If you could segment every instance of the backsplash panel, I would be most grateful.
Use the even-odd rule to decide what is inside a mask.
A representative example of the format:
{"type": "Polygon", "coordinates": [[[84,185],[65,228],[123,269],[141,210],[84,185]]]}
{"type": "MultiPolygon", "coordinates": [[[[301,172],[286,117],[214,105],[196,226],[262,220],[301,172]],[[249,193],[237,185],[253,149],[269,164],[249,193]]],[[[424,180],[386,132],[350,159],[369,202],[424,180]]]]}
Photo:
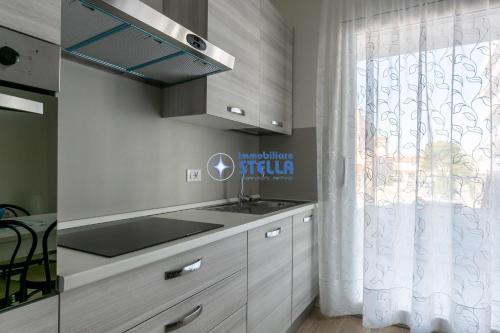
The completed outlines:
{"type": "Polygon", "coordinates": [[[261,151],[276,151],[290,153],[294,154],[294,175],[293,180],[262,181],[259,188],[260,192],[264,197],[271,198],[306,200],[317,200],[317,178],[316,131],[316,127],[309,127],[305,128],[294,128],[292,131],[292,136],[284,136],[264,135],[260,137],[260,147],[261,151]]]}
{"type": "MultiPolygon", "coordinates": [[[[61,91],[59,97],[59,146],[58,213],[60,222],[73,220],[226,198],[236,196],[239,189],[239,179],[236,171],[230,181],[220,182],[210,179],[206,171],[206,160],[214,153],[223,152],[235,157],[239,151],[256,152],[259,148],[259,138],[245,134],[202,127],[160,117],[162,102],[160,89],[63,59],[61,66],[61,91]],[[186,168],[202,169],[202,181],[186,183],[186,168]]],[[[244,185],[247,193],[258,193],[258,183],[244,185]]]]}

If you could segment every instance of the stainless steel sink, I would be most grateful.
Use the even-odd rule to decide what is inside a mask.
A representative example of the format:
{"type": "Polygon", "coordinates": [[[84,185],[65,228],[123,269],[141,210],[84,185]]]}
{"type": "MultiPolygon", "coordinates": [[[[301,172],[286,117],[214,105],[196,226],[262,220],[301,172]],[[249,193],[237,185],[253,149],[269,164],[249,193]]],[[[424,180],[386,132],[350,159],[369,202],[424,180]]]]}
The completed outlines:
{"type": "Polygon", "coordinates": [[[254,214],[261,215],[271,213],[277,211],[306,203],[306,201],[275,200],[270,200],[260,199],[259,200],[244,202],[238,202],[206,207],[198,208],[204,210],[227,212],[250,214],[254,214]]]}

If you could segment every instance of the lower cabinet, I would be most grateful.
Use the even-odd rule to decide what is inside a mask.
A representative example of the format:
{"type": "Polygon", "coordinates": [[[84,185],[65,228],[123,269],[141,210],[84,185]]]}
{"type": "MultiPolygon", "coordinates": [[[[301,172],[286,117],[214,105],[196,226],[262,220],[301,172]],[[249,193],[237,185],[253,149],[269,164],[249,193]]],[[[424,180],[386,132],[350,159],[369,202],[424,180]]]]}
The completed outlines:
{"type": "Polygon", "coordinates": [[[134,270],[85,286],[64,292],[60,295],[60,327],[61,333],[78,333],[82,332],[103,333],[121,333],[149,319],[243,269],[247,267],[247,236],[242,233],[134,270]]]}
{"type": "Polygon", "coordinates": [[[49,298],[48,298],[18,307],[12,310],[4,312],[0,314],[0,332],[17,333],[58,333],[58,296],[54,296],[49,298]]]}
{"type": "MultiPolygon", "coordinates": [[[[263,226],[178,255],[164,260],[87,286],[64,292],[60,296],[60,333],[100,332],[155,333],[171,332],[183,333],[282,333],[287,331],[293,323],[318,296],[318,269],[316,224],[311,210],[263,226]]],[[[51,312],[50,306],[57,310],[57,297],[42,308],[33,308],[29,315],[36,319],[38,311],[56,313],[53,321],[48,317],[32,329],[28,321],[19,331],[12,329],[8,332],[53,332],[48,327],[55,324],[53,333],[57,331],[57,312],[51,312]]],[[[15,311],[37,306],[40,302],[15,311]]],[[[4,323],[0,313],[0,322],[4,323]]]]}
{"type": "MultiPolygon", "coordinates": [[[[190,332],[207,333],[246,304],[247,275],[246,270],[242,270],[237,273],[221,281],[201,292],[174,306],[126,332],[129,333],[162,333],[167,332],[186,333],[190,332]]],[[[224,332],[222,329],[214,332],[224,332]]]]}
{"type": "Polygon", "coordinates": [[[247,333],[260,333],[264,332],[275,333],[285,332],[291,324],[292,258],[292,217],[290,217],[248,232],[248,293],[247,316],[247,333]]]}
{"type": "Polygon", "coordinates": [[[318,264],[317,229],[317,225],[314,220],[313,211],[310,211],[293,216],[293,265],[292,312],[292,322],[296,320],[299,316],[314,300],[317,296],[319,291],[318,264]]]}
{"type": "Polygon", "coordinates": [[[226,319],[220,324],[210,331],[209,333],[246,333],[246,327],[247,323],[246,321],[247,309],[245,305],[227,319],[226,319]]]}

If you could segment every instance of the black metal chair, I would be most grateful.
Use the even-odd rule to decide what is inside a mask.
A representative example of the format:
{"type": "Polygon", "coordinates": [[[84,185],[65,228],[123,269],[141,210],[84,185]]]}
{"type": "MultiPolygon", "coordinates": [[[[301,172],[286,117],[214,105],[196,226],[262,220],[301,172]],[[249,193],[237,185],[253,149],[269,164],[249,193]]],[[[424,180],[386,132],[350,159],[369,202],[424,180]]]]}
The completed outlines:
{"type": "MultiPolygon", "coordinates": [[[[14,218],[19,217],[19,212],[26,216],[30,216],[29,211],[19,206],[11,204],[0,204],[0,209],[4,209],[9,212],[13,219],[14,218]]],[[[0,275],[5,278],[5,270],[11,265],[9,260],[0,260],[0,275]]],[[[15,259],[14,268],[19,268],[16,266],[22,266],[26,259],[25,257],[16,257],[15,259]]],[[[42,262],[43,259],[41,255],[34,255],[31,261],[42,262]]],[[[1,223],[5,220],[1,219],[0,222],[1,223]]]]}
{"type": "Polygon", "coordinates": [[[27,216],[31,216],[30,215],[29,211],[19,206],[11,204],[0,204],[0,209],[4,209],[14,216],[12,217],[18,217],[19,215],[19,213],[21,213],[27,216]]]}
{"type": "Polygon", "coordinates": [[[13,301],[17,301],[21,302],[27,300],[27,296],[26,279],[30,262],[37,245],[37,237],[34,230],[22,222],[13,220],[3,220],[0,224],[0,229],[6,229],[11,230],[16,239],[14,247],[10,257],[10,264],[5,271],[3,275],[0,279],[0,289],[1,293],[0,298],[0,307],[8,307],[13,301]],[[22,228],[31,236],[31,240],[28,253],[25,260],[22,264],[15,264],[15,262],[22,244],[27,239],[23,239],[24,235],[20,232],[22,228]],[[19,275],[19,280],[13,280],[12,277],[18,275],[19,275]]]}
{"type": "Polygon", "coordinates": [[[26,285],[27,289],[33,289],[34,291],[30,293],[30,296],[35,294],[41,291],[43,295],[49,294],[51,292],[56,289],[56,260],[50,258],[50,254],[55,254],[55,251],[49,251],[48,240],[52,231],[54,231],[57,225],[57,220],[50,224],[50,225],[44,233],[42,241],[43,255],[43,262],[30,265],[26,280],[26,285]]]}

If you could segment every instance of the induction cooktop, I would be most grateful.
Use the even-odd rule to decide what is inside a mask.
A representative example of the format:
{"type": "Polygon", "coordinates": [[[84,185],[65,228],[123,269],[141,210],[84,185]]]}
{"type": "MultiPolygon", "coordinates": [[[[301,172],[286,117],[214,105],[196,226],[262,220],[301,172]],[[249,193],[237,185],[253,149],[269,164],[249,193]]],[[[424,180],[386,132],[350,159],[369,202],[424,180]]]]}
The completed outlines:
{"type": "Polygon", "coordinates": [[[117,256],[189,236],[222,227],[224,225],[180,220],[157,217],[144,217],[118,221],[80,228],[70,231],[58,230],[58,246],[81,251],[109,258],[117,256]]]}

